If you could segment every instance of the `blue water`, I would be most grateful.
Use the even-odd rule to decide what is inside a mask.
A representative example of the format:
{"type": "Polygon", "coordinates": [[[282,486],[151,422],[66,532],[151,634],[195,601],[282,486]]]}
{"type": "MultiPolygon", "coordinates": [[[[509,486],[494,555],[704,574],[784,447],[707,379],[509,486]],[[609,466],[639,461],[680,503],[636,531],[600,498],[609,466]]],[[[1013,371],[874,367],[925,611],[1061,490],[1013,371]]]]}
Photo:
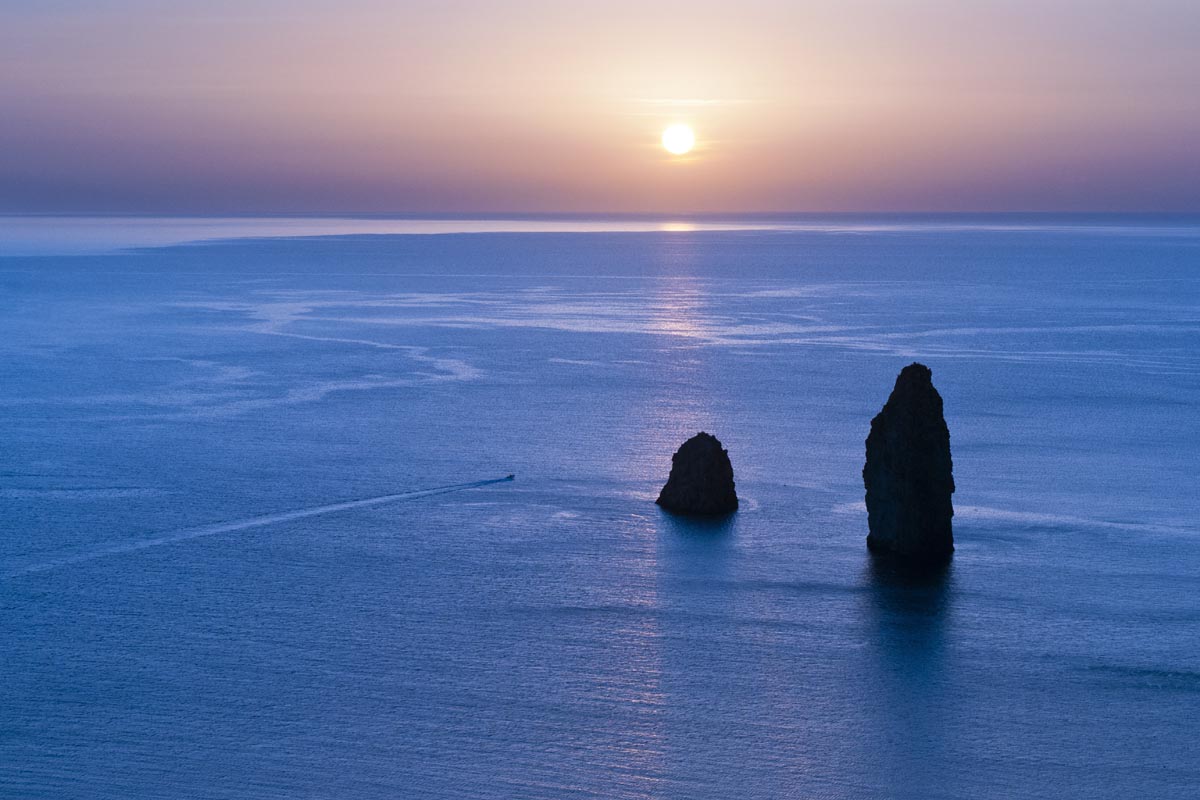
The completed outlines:
{"type": "Polygon", "coordinates": [[[119,250],[148,240],[119,220],[86,241],[15,236],[0,266],[0,793],[3,798],[1193,798],[1200,783],[1200,493],[1194,488],[1200,456],[1200,221],[841,221],[723,229],[492,233],[237,239],[119,250]],[[955,464],[956,555],[946,575],[915,583],[869,560],[860,474],[865,436],[899,369],[915,359],[930,365],[945,402],[955,464]],[[676,445],[700,429],[720,436],[733,460],[743,510],[722,524],[667,517],[653,503],[676,445]]]}

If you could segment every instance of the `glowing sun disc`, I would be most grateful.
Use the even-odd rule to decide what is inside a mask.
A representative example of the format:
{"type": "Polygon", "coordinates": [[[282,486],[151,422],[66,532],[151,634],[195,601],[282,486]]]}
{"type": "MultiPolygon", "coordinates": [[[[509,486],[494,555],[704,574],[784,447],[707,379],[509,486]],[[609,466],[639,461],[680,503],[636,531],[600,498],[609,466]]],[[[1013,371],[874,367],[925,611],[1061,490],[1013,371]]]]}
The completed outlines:
{"type": "Polygon", "coordinates": [[[662,132],[662,145],[669,152],[675,155],[683,155],[692,150],[695,144],[695,136],[691,127],[685,124],[672,124],[662,132]]]}

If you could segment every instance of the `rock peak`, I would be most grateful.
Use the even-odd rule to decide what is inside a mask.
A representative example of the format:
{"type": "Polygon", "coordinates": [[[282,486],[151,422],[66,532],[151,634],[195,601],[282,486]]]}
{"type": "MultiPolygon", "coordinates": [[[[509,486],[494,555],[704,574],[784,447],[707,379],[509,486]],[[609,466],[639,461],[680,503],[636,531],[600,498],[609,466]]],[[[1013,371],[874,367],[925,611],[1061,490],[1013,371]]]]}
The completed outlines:
{"type": "Polygon", "coordinates": [[[888,401],[872,421],[866,444],[866,462],[863,471],[869,527],[868,545],[872,550],[891,552],[913,560],[928,562],[947,559],[953,550],[951,496],[954,491],[949,433],[944,417],[942,399],[932,382],[932,371],[924,365],[914,362],[900,372],[888,401]]]}
{"type": "Polygon", "coordinates": [[[932,369],[918,362],[914,362],[903,368],[897,378],[896,389],[908,389],[920,387],[927,387],[932,389],[932,369]]]}
{"type": "Polygon", "coordinates": [[[698,515],[721,515],[737,510],[738,505],[731,462],[727,452],[716,437],[704,432],[700,432],[682,444],[672,458],[672,466],[669,477],[656,502],[665,509],[679,513],[698,515]]]}

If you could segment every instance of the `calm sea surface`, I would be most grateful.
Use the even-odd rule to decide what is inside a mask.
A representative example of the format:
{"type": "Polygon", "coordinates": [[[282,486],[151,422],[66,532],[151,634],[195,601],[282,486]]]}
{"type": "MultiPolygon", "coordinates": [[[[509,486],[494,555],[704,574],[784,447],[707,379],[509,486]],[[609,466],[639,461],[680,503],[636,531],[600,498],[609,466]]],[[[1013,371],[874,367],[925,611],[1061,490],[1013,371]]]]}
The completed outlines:
{"type": "Polygon", "coordinates": [[[1200,781],[1200,346],[1200,222],[1184,220],[838,219],[679,225],[594,223],[100,220],[0,219],[0,798],[1195,798],[1200,781]],[[945,401],[955,464],[957,553],[946,575],[914,582],[868,559],[861,473],[866,432],[902,366],[926,362],[945,401]],[[701,429],[721,437],[733,460],[743,510],[725,523],[673,519],[653,505],[676,446],[701,429]]]}

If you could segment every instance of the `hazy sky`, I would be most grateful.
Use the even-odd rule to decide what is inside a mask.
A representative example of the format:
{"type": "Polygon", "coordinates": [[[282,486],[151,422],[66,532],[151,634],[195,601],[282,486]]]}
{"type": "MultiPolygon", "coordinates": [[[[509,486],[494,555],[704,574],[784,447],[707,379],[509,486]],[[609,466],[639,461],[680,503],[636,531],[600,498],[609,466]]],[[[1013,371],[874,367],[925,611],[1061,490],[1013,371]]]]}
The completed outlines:
{"type": "Polygon", "coordinates": [[[401,0],[0,0],[0,210],[195,212],[686,212],[932,210],[1200,211],[1200,2],[1196,0],[925,0],[775,1],[401,0]],[[672,158],[659,147],[659,132],[675,120],[693,124],[700,144],[689,157],[672,158]]]}

